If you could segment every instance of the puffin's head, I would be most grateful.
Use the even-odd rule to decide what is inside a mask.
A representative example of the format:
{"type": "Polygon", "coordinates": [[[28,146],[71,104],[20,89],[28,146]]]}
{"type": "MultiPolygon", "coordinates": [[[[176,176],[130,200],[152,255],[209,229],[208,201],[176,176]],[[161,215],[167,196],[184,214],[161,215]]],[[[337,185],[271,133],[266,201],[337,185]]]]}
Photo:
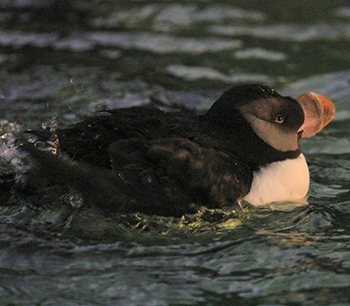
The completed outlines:
{"type": "MultiPolygon", "coordinates": [[[[247,85],[240,85],[232,88],[223,93],[221,97],[216,101],[206,114],[207,117],[222,121],[227,123],[230,121],[234,124],[240,121],[234,120],[239,116],[243,117],[257,136],[276,150],[284,152],[291,151],[299,150],[299,141],[304,132],[309,138],[311,129],[315,130],[315,124],[318,132],[333,119],[335,109],[331,101],[324,97],[316,94],[308,94],[299,96],[295,98],[282,96],[272,89],[266,86],[258,84],[249,84],[247,85]],[[320,107],[327,112],[327,119],[324,118],[325,114],[320,111],[320,107]],[[308,119],[313,118],[313,123],[308,119]],[[324,105],[321,107],[317,106],[320,104],[324,105]],[[317,116],[313,113],[318,112],[317,116]]],[[[234,127],[239,131],[239,126],[234,127]]]]}

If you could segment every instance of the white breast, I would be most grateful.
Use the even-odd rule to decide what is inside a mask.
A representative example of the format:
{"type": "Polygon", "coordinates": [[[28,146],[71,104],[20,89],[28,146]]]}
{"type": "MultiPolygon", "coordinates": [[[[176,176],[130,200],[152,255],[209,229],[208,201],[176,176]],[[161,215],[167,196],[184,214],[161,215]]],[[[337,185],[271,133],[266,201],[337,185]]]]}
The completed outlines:
{"type": "Polygon", "coordinates": [[[258,206],[277,201],[298,201],[304,199],[309,189],[309,170],[304,155],[300,154],[298,158],[294,159],[290,159],[283,161],[275,162],[263,167],[258,171],[254,173],[253,181],[250,192],[243,198],[245,200],[253,205],[258,206]]]}

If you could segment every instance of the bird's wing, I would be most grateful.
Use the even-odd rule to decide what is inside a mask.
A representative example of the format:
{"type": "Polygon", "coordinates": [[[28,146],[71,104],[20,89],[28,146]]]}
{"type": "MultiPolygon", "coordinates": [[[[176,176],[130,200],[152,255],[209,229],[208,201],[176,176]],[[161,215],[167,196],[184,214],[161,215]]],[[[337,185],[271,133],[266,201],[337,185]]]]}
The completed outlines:
{"type": "Polygon", "coordinates": [[[206,148],[184,138],[168,138],[150,141],[143,139],[131,139],[115,141],[110,146],[108,151],[113,169],[105,169],[74,161],[37,150],[32,144],[27,143],[23,147],[35,161],[40,172],[40,179],[46,178],[54,182],[50,184],[65,185],[81,193],[85,201],[109,212],[124,213],[142,212],[148,214],[175,216],[196,212],[203,204],[211,209],[233,204],[247,193],[250,187],[252,176],[251,171],[237,159],[229,155],[211,148],[206,148]]]}
{"type": "Polygon", "coordinates": [[[165,138],[152,141],[147,141],[136,139],[131,139],[114,142],[109,149],[113,171],[129,185],[133,196],[135,206],[132,210],[161,214],[168,214],[179,215],[194,212],[199,206],[204,205],[211,208],[220,207],[231,204],[244,196],[249,190],[252,179],[252,173],[250,169],[235,157],[214,149],[204,147],[186,138],[165,138]]]}

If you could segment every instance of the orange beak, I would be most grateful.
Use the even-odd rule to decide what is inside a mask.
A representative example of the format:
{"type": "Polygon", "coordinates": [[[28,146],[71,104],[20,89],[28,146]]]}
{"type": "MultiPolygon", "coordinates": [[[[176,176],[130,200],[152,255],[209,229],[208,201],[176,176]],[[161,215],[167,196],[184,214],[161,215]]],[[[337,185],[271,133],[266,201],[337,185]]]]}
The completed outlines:
{"type": "Polygon", "coordinates": [[[335,115],[335,107],[333,103],[327,98],[321,95],[311,92],[310,93],[294,97],[295,101],[296,99],[302,107],[304,112],[305,119],[303,124],[298,131],[303,131],[302,137],[307,138],[312,136],[319,132],[330,122],[331,122],[335,115]]]}

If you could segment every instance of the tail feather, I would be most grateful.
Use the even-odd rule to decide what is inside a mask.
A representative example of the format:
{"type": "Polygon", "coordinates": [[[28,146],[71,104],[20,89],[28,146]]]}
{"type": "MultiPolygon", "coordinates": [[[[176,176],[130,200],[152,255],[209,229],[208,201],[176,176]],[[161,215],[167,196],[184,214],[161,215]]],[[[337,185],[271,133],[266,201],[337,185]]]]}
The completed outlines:
{"type": "Polygon", "coordinates": [[[61,158],[50,153],[38,150],[34,145],[28,142],[24,142],[21,146],[23,150],[29,153],[30,157],[34,160],[36,173],[41,176],[41,179],[45,179],[52,182],[66,185],[81,193],[85,201],[96,204],[100,207],[119,211],[125,201],[125,191],[123,191],[123,182],[118,176],[113,174],[112,170],[107,170],[78,163],[74,163],[70,160],[61,158]]]}

